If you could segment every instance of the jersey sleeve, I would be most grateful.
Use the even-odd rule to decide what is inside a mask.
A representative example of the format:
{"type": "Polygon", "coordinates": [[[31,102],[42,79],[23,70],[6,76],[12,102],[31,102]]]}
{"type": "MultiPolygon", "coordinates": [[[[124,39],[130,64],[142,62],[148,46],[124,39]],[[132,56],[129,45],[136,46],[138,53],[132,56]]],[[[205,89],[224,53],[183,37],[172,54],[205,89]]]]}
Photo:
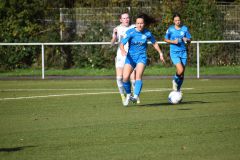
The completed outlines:
{"type": "Polygon", "coordinates": [[[148,38],[150,42],[151,40],[151,42],[153,45],[156,41],[155,37],[153,36],[151,32],[149,32],[149,38],[148,38]]]}
{"type": "Polygon", "coordinates": [[[186,26],[186,35],[185,33],[186,38],[191,39],[191,35],[188,28],[186,26]]]}
{"type": "Polygon", "coordinates": [[[136,26],[137,25],[133,24],[129,27],[131,28],[135,28],[136,26]]]}
{"type": "Polygon", "coordinates": [[[121,41],[122,44],[124,45],[128,42],[131,37],[131,32],[128,31],[130,30],[128,30],[121,41]]]}
{"type": "Polygon", "coordinates": [[[164,38],[170,40],[171,32],[170,33],[170,28],[167,29],[169,30],[167,30],[165,35],[164,38]]]}

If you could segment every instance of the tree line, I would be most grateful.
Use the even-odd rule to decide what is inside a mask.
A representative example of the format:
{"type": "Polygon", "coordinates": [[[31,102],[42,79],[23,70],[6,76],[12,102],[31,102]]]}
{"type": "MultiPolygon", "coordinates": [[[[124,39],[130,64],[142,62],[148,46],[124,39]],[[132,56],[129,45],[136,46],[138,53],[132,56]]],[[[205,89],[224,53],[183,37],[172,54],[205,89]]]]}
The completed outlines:
{"type": "MultiPolygon", "coordinates": [[[[112,0],[101,1],[91,0],[86,1],[82,0],[45,0],[41,1],[35,0],[2,0],[0,3],[0,42],[13,42],[50,42],[73,41],[89,42],[94,41],[110,41],[111,37],[111,28],[104,23],[96,22],[92,21],[92,25],[83,34],[79,35],[74,32],[74,27],[68,27],[66,24],[59,21],[59,12],[53,12],[60,8],[97,7],[132,7],[131,14],[133,17],[141,11],[141,7],[148,5],[152,8],[148,14],[159,19],[159,23],[149,27],[158,40],[163,40],[164,35],[168,26],[172,24],[172,14],[176,12],[180,13],[184,22],[189,28],[192,34],[193,40],[224,40],[224,14],[219,10],[215,1],[203,0],[178,0],[170,1],[166,0],[158,1],[151,0],[146,2],[135,0],[128,1],[124,0],[120,1],[112,0]],[[67,38],[62,40],[59,34],[61,30],[68,34],[67,38]]],[[[113,67],[116,48],[107,46],[51,46],[45,48],[46,67],[51,68],[66,68],[81,67],[104,68],[113,67]]],[[[41,67],[41,48],[38,46],[0,46],[0,71],[9,70],[20,68],[41,67]]],[[[202,65],[228,65],[239,64],[239,60],[235,54],[229,55],[232,46],[227,47],[228,53],[219,51],[225,46],[221,45],[205,45],[201,51],[201,61],[202,65]]],[[[154,64],[158,63],[158,55],[149,47],[149,54],[150,64],[154,64]]],[[[191,47],[189,54],[191,60],[190,65],[195,65],[195,60],[194,47],[191,47]]],[[[168,46],[162,48],[166,54],[169,52],[168,46]]],[[[110,18],[105,21],[110,21],[110,18]]]]}

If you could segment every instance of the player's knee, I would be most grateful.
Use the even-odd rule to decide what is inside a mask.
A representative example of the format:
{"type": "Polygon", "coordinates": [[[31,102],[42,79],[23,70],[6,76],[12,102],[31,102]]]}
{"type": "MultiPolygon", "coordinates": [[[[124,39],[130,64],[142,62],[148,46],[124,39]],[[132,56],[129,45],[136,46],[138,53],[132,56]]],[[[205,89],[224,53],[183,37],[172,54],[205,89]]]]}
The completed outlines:
{"type": "Polygon", "coordinates": [[[142,75],[136,75],[136,80],[141,80],[142,79],[142,75]]]}
{"type": "Polygon", "coordinates": [[[177,74],[179,75],[183,75],[184,73],[184,68],[182,67],[177,67],[177,74]]]}
{"type": "Polygon", "coordinates": [[[182,76],[184,72],[182,71],[184,70],[178,70],[177,73],[179,76],[182,76]]]}
{"type": "Polygon", "coordinates": [[[129,81],[129,76],[127,75],[123,75],[123,82],[125,82],[129,81]]]}
{"type": "Polygon", "coordinates": [[[117,76],[116,78],[117,84],[120,88],[121,87],[123,86],[122,82],[123,78],[122,76],[117,76]]]}
{"type": "Polygon", "coordinates": [[[122,81],[123,77],[124,76],[116,76],[116,80],[122,81]]]}

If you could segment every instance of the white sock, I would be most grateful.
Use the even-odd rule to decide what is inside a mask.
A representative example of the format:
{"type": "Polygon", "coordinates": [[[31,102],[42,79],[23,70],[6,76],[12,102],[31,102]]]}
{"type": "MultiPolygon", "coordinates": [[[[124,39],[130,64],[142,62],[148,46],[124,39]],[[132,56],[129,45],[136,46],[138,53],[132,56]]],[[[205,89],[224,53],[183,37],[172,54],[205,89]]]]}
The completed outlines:
{"type": "Polygon", "coordinates": [[[136,99],[138,99],[138,95],[135,94],[133,98],[136,99]]]}
{"type": "Polygon", "coordinates": [[[124,94],[124,89],[122,79],[123,79],[122,76],[117,76],[116,78],[118,89],[119,87],[119,92],[121,95],[124,94]]]}
{"type": "Polygon", "coordinates": [[[135,80],[131,80],[132,88],[133,92],[135,88],[135,80]]]}

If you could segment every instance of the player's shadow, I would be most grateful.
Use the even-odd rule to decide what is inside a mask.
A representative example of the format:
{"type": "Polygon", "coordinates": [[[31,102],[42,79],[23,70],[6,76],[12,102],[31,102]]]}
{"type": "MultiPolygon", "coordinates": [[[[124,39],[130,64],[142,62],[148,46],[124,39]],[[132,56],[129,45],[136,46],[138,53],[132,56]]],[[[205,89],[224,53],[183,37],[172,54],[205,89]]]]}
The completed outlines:
{"type": "Polygon", "coordinates": [[[3,152],[17,152],[25,149],[28,148],[37,147],[35,146],[20,146],[22,147],[18,147],[6,148],[0,148],[0,153],[3,152]]]}
{"type": "MultiPolygon", "coordinates": [[[[157,103],[143,104],[138,105],[138,106],[143,107],[158,107],[169,106],[173,106],[173,104],[171,104],[167,102],[168,103],[157,103]]],[[[176,105],[184,105],[199,104],[210,103],[212,102],[198,101],[184,101],[179,104],[176,105]]],[[[189,110],[191,109],[181,108],[183,109],[178,109],[181,110],[189,110]]]]}
{"type": "Polygon", "coordinates": [[[239,93],[240,91],[233,91],[219,92],[214,91],[212,92],[204,92],[192,93],[189,94],[216,94],[229,93],[239,93]]]}

